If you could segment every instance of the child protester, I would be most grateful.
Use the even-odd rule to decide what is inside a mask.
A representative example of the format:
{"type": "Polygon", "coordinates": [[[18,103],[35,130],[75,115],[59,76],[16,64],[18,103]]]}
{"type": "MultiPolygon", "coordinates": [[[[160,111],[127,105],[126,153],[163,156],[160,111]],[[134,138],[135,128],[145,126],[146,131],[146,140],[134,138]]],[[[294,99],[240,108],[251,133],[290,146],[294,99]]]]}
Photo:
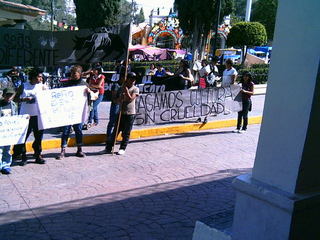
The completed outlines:
{"type": "MultiPolygon", "coordinates": [[[[7,88],[3,90],[2,98],[0,100],[0,117],[3,117],[17,115],[17,106],[13,101],[14,95],[15,97],[15,93],[14,89],[10,88],[7,88]]],[[[6,175],[11,173],[11,168],[10,168],[12,161],[12,157],[10,153],[10,145],[8,146],[0,146],[0,165],[1,173],[6,175]]]]}

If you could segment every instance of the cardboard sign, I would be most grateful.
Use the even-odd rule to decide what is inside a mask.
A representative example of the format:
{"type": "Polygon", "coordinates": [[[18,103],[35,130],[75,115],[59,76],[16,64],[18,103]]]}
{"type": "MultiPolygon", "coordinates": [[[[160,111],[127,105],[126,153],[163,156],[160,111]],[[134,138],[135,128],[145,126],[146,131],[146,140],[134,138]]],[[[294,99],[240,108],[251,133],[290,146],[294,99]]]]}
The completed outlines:
{"type": "Polygon", "coordinates": [[[14,116],[0,117],[0,146],[6,146],[24,143],[28,127],[29,121],[29,115],[18,115],[14,116]]]}
{"type": "Polygon", "coordinates": [[[171,91],[155,93],[141,94],[136,101],[136,111],[137,113],[135,123],[137,125],[146,125],[163,123],[167,122],[176,121],[201,117],[220,114],[226,111],[237,112],[242,110],[242,105],[240,91],[241,87],[237,85],[232,85],[229,87],[210,88],[191,90],[171,91]]]}
{"type": "Polygon", "coordinates": [[[44,91],[37,95],[37,101],[38,107],[40,114],[38,120],[39,129],[46,129],[58,127],[71,125],[80,123],[85,122],[87,114],[87,93],[85,92],[86,86],[78,86],[76,87],[70,87],[54,89],[44,91]]]}

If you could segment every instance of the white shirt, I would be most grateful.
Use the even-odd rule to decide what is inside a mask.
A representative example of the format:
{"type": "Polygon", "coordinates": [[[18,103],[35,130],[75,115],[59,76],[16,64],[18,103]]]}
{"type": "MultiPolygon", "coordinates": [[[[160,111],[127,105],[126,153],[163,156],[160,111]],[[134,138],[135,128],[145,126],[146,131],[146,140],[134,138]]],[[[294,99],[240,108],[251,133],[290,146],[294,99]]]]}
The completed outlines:
{"type": "Polygon", "coordinates": [[[231,70],[226,69],[224,70],[223,75],[222,83],[222,87],[230,86],[232,82],[232,76],[236,76],[238,74],[236,70],[233,68],[229,69],[231,70]]]}
{"type": "MultiPolygon", "coordinates": [[[[32,96],[36,97],[37,93],[44,90],[45,88],[44,84],[40,83],[33,85],[29,82],[25,82],[23,91],[21,95],[21,98],[32,96]]],[[[36,100],[34,103],[32,103],[22,102],[20,111],[20,115],[24,114],[28,114],[31,116],[35,116],[39,115],[39,112],[36,100]]]]}

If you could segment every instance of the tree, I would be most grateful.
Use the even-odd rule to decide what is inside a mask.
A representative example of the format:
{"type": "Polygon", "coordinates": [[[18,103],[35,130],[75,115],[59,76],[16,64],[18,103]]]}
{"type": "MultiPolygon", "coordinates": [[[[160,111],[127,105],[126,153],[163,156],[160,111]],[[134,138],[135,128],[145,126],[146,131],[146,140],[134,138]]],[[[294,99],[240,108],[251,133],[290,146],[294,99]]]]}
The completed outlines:
{"type": "Polygon", "coordinates": [[[228,46],[241,47],[242,49],[243,57],[242,62],[243,64],[246,58],[247,52],[244,47],[249,46],[247,47],[260,46],[266,44],[267,40],[267,35],[265,27],[260,23],[256,22],[240,22],[236,24],[230,29],[230,33],[228,35],[227,44],[228,46]]]}
{"type": "Polygon", "coordinates": [[[74,0],[75,6],[76,6],[77,24],[80,29],[87,28],[95,28],[105,26],[112,26],[117,24],[118,17],[120,5],[120,0],[90,0],[92,1],[84,0],[74,0]]]}
{"type": "Polygon", "coordinates": [[[275,25],[276,15],[278,3],[278,0],[259,0],[253,4],[252,9],[252,13],[251,17],[252,21],[254,21],[259,22],[265,26],[268,36],[268,40],[273,40],[275,25]]]}
{"type": "Polygon", "coordinates": [[[143,23],[145,20],[143,8],[141,8],[139,13],[134,16],[134,23],[136,24],[143,23]]]}
{"type": "MultiPolygon", "coordinates": [[[[29,22],[26,24],[26,28],[34,30],[50,30],[50,20],[49,20],[52,13],[51,10],[51,1],[53,0],[11,0],[11,2],[22,3],[20,4],[30,5],[47,11],[47,18],[43,17],[39,17],[34,20],[29,22]]],[[[66,6],[66,1],[64,0],[54,0],[54,18],[55,20],[60,22],[65,21],[69,24],[75,24],[75,17],[67,11],[66,6]]]]}
{"type": "MultiPolygon", "coordinates": [[[[192,36],[192,53],[195,57],[196,48],[200,53],[204,47],[209,31],[213,28],[217,21],[217,16],[212,13],[216,13],[217,6],[218,0],[202,0],[200,4],[198,0],[175,0],[175,8],[178,12],[178,16],[180,24],[180,26],[184,32],[184,34],[192,36]]],[[[223,18],[223,17],[230,14],[233,10],[233,0],[221,0],[221,12],[219,22],[220,24],[223,18]]]]}

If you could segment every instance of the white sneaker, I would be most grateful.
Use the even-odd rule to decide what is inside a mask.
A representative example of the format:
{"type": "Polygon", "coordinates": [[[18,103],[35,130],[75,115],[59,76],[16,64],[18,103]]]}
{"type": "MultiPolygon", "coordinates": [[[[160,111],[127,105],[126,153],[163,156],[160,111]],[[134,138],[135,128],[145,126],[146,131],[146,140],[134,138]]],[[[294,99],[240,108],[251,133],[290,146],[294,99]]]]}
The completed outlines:
{"type": "Polygon", "coordinates": [[[239,133],[240,130],[238,129],[236,129],[231,132],[235,133],[239,133]]]}
{"type": "Polygon", "coordinates": [[[125,154],[125,150],[121,149],[120,149],[117,154],[118,155],[124,155],[125,154]]]}
{"type": "Polygon", "coordinates": [[[246,130],[239,130],[240,135],[241,134],[246,133],[246,130]]]}

